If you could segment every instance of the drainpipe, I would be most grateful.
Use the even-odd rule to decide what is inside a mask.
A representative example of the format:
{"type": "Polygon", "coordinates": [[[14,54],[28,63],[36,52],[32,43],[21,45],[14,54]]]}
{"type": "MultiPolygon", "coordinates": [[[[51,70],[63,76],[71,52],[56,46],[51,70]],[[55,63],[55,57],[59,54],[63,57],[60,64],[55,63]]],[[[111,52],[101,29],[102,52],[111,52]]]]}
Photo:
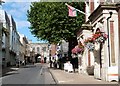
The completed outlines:
{"type": "Polygon", "coordinates": [[[110,44],[109,31],[109,20],[111,17],[113,13],[111,12],[109,12],[110,15],[107,19],[107,25],[108,37],[108,50],[109,62],[109,68],[111,66],[110,61],[110,57],[111,59],[110,54],[110,44]]]}

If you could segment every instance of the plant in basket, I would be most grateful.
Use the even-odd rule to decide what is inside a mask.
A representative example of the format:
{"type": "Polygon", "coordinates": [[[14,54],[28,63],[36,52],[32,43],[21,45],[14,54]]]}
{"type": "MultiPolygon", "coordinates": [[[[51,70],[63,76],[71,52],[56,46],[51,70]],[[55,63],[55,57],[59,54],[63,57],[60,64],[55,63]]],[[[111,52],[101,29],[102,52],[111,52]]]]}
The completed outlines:
{"type": "Polygon", "coordinates": [[[98,33],[93,34],[93,38],[96,40],[93,40],[97,43],[104,43],[107,38],[107,34],[100,32],[98,33]]]}
{"type": "Polygon", "coordinates": [[[94,44],[94,40],[96,39],[92,38],[89,38],[84,41],[85,47],[87,47],[89,51],[93,51],[95,47],[94,44]]]}

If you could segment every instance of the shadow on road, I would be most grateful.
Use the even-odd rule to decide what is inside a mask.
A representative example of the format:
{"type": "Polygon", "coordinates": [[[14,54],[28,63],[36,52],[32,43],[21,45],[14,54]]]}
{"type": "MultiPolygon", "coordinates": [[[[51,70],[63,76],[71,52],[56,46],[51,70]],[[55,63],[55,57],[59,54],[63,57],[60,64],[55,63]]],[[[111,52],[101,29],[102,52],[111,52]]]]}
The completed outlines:
{"type": "Polygon", "coordinates": [[[2,69],[2,77],[5,76],[14,74],[18,74],[17,70],[18,72],[18,68],[4,68],[6,69],[2,69]]]}
{"type": "Polygon", "coordinates": [[[35,65],[28,65],[21,67],[22,68],[33,68],[37,66],[35,65]]]}
{"type": "Polygon", "coordinates": [[[3,75],[2,76],[2,77],[15,74],[20,74],[17,72],[13,72],[9,73],[9,72],[3,75]]]}

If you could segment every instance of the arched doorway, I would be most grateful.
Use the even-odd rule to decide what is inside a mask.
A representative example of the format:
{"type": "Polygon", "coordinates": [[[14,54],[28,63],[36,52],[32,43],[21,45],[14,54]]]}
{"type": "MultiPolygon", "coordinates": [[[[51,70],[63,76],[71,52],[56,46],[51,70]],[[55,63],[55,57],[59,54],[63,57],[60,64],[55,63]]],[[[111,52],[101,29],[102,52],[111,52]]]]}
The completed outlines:
{"type": "Polygon", "coordinates": [[[35,63],[36,63],[40,62],[41,58],[40,59],[41,55],[42,54],[36,54],[35,57],[35,63]]]}
{"type": "MultiPolygon", "coordinates": [[[[95,78],[101,79],[102,73],[102,52],[103,44],[101,43],[95,43],[95,48],[94,52],[95,62],[94,72],[95,78]]],[[[100,29],[101,28],[97,28],[95,34],[102,33],[100,29]]]]}

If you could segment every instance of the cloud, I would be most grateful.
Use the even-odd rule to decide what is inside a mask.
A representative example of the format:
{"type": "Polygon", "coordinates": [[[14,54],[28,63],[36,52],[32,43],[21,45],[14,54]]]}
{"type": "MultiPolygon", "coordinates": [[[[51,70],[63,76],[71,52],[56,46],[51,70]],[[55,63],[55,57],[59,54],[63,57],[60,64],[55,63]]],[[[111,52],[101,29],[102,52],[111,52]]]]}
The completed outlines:
{"type": "Polygon", "coordinates": [[[27,12],[28,8],[29,10],[30,2],[26,3],[28,2],[24,3],[26,2],[8,2],[4,4],[4,9],[10,16],[11,14],[16,23],[17,27],[17,28],[21,28],[21,29],[25,27],[26,28],[30,26],[30,24],[27,20],[27,14],[26,16],[27,12]]]}
{"type": "Polygon", "coordinates": [[[16,21],[16,23],[17,27],[22,29],[23,28],[28,28],[30,25],[31,24],[27,21],[16,21]]]}
{"type": "MultiPolygon", "coordinates": [[[[20,2],[7,2],[9,3],[5,3],[4,5],[4,9],[10,16],[11,14],[15,21],[18,21],[18,25],[20,24],[20,20],[22,23],[23,21],[27,21],[27,16],[26,16],[28,8],[29,10],[30,3],[28,3],[22,2],[24,3],[20,2]]],[[[27,22],[26,24],[28,24],[27,22]]]]}
{"type": "Polygon", "coordinates": [[[31,25],[30,24],[27,20],[27,15],[26,17],[27,11],[28,10],[31,3],[30,1],[32,0],[27,1],[29,0],[24,1],[24,0],[23,1],[22,3],[22,0],[21,1],[19,0],[21,2],[18,2],[18,0],[14,0],[14,3],[13,0],[6,0],[7,2],[3,4],[3,9],[8,13],[6,14],[12,15],[13,19],[15,20],[16,24],[17,31],[21,33],[22,34],[26,35],[29,39],[31,39],[35,42],[37,42],[37,39],[34,37],[33,36],[30,32],[31,31],[27,28],[31,25]]]}
{"type": "Polygon", "coordinates": [[[29,2],[15,2],[17,3],[13,2],[15,3],[11,3],[11,8],[16,9],[22,12],[26,12],[28,9],[31,3],[29,2]]]}

